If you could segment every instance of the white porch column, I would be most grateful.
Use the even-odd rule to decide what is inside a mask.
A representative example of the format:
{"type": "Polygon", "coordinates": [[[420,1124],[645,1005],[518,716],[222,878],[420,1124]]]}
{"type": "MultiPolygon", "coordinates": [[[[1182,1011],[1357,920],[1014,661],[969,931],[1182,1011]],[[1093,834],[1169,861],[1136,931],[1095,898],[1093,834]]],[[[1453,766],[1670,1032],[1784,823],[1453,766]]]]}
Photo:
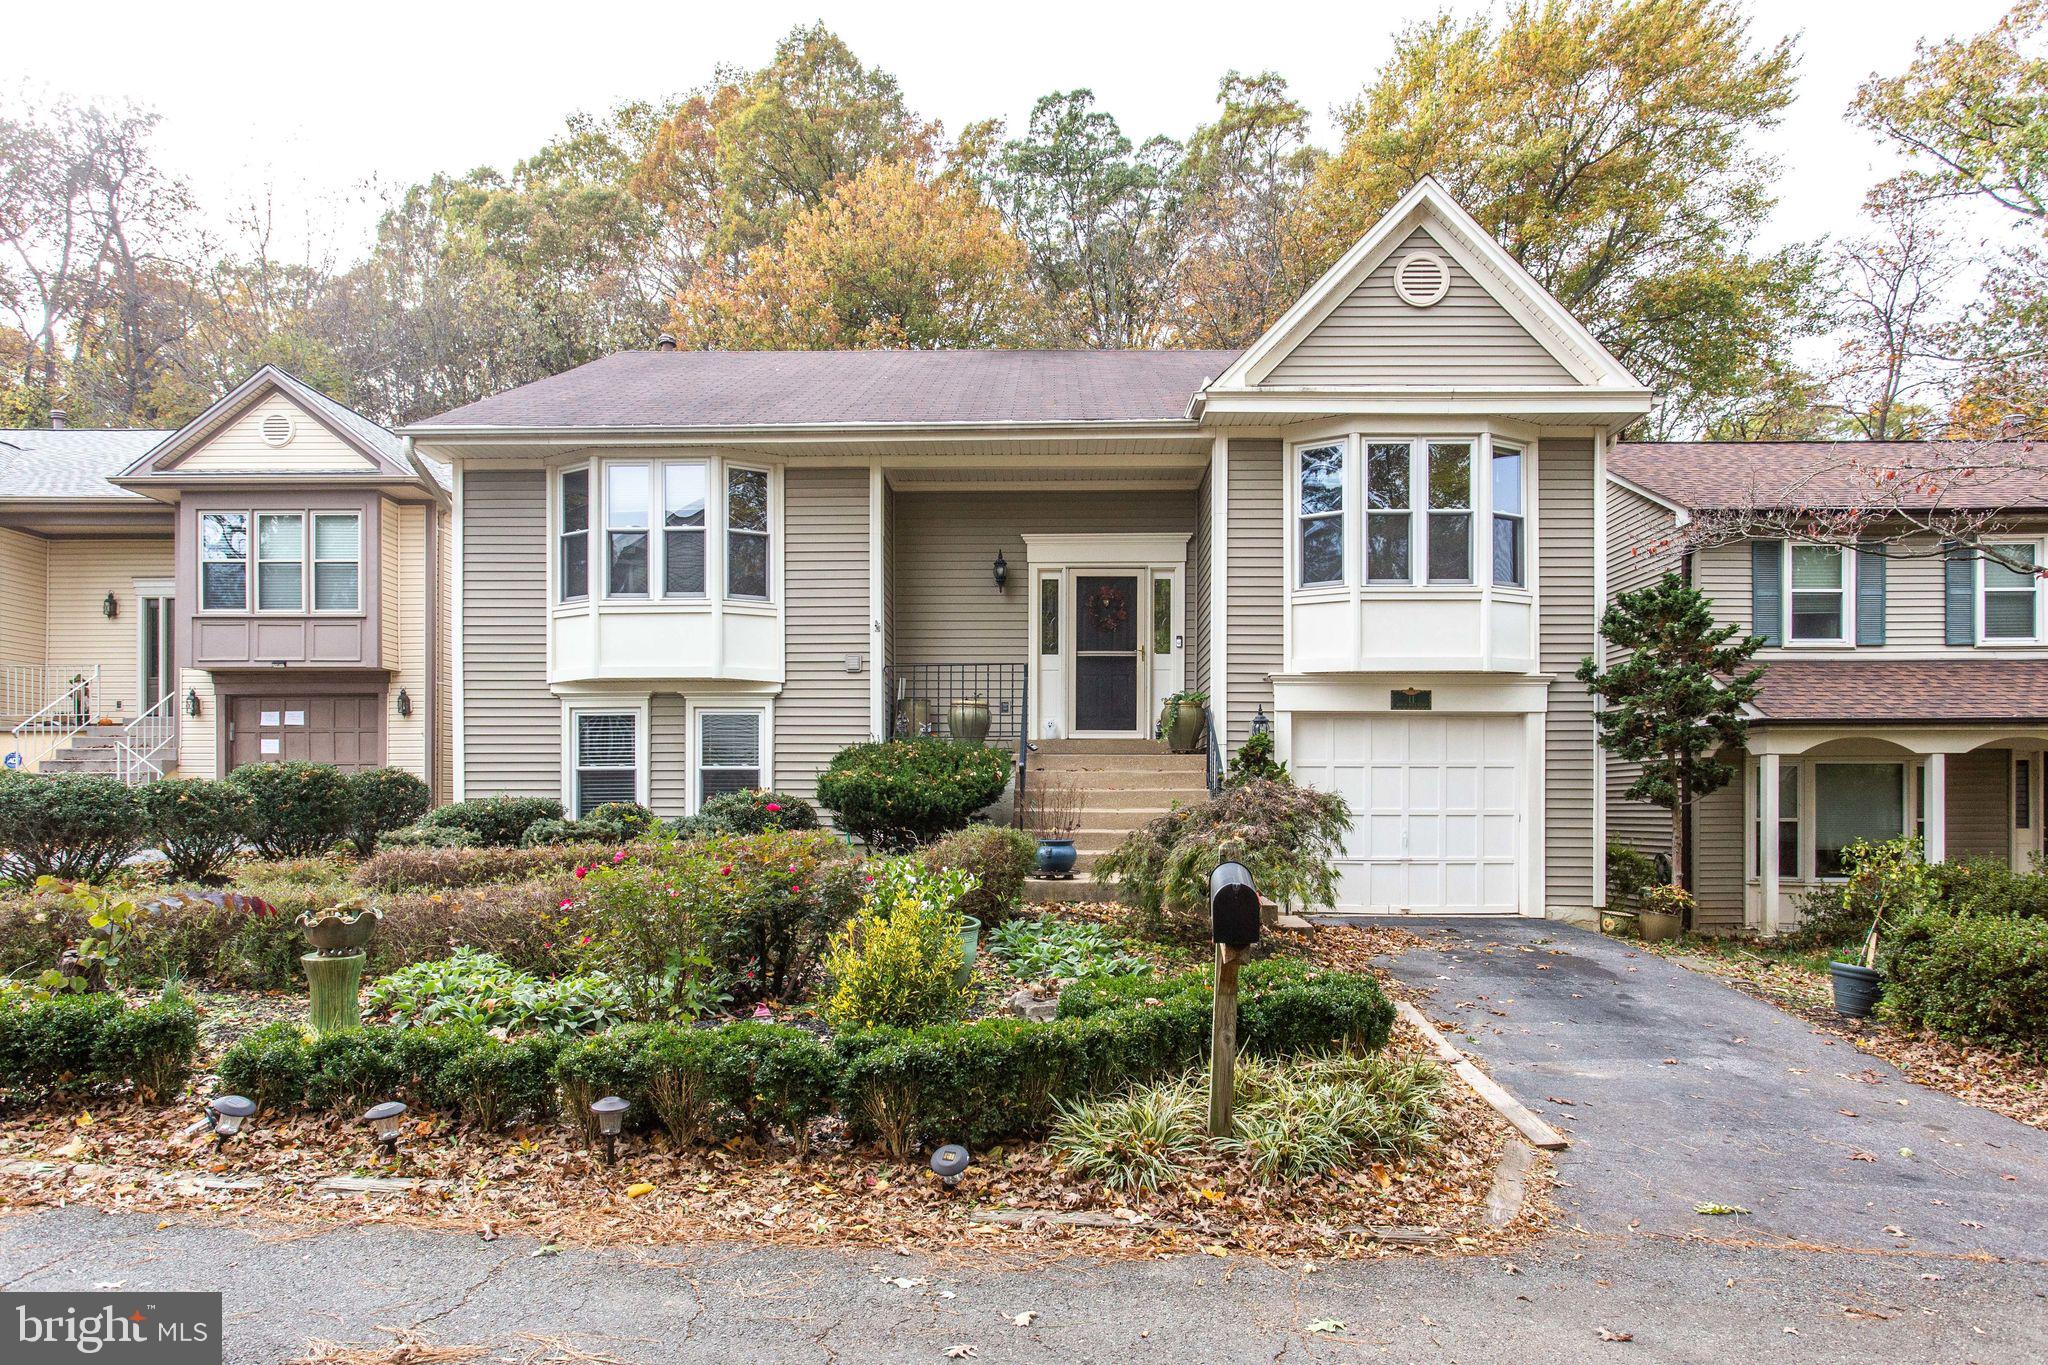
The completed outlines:
{"type": "Polygon", "coordinates": [[[1924,860],[1930,864],[1946,861],[1946,753],[1935,752],[1927,755],[1925,765],[1924,860]]]}
{"type": "Polygon", "coordinates": [[[1761,866],[1759,870],[1762,902],[1762,928],[1765,936],[1776,936],[1781,930],[1780,889],[1781,874],[1779,829],[1781,756],[1774,752],[1766,752],[1758,757],[1760,777],[1759,787],[1760,836],[1758,840],[1761,866]]]}

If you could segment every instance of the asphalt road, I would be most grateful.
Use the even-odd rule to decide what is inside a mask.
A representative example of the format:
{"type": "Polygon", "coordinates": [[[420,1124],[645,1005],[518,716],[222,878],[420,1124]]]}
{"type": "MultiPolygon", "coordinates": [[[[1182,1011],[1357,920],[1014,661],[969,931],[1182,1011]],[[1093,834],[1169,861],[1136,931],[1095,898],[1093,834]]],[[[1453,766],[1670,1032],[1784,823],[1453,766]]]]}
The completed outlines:
{"type": "Polygon", "coordinates": [[[1137,1264],[1074,1258],[1027,1269],[868,1253],[802,1252],[744,1244],[537,1253],[534,1243],[396,1229],[193,1225],[80,1209],[18,1211],[0,1220],[0,1288],[223,1288],[229,1360],[277,1365],[317,1338],[368,1345],[402,1327],[506,1361],[995,1361],[1152,1362],[1286,1360],[1792,1360],[2035,1361],[2048,1358],[2048,1135],[1949,1102],[1709,979],[1598,937],[1547,925],[1452,925],[1453,951],[1412,953],[1393,965],[1404,978],[1437,988],[1434,1016],[1466,1018],[1473,1045],[1503,1082],[1577,1138],[1558,1163],[1568,1227],[1520,1256],[1286,1265],[1196,1256],[1137,1264]],[[1700,1201],[1746,1205],[1749,1215],[1701,1217],[1700,1201]]]}

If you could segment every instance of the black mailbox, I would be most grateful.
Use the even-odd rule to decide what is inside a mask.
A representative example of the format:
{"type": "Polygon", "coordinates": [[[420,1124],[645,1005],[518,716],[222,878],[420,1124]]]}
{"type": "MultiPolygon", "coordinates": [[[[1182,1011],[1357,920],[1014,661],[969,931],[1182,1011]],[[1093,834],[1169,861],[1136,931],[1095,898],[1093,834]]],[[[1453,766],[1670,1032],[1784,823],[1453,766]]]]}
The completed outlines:
{"type": "Polygon", "coordinates": [[[1261,935],[1261,920],[1259,899],[1247,868],[1236,862],[1223,862],[1212,872],[1210,880],[1210,900],[1212,941],[1225,946],[1242,947],[1255,943],[1261,935]]]}

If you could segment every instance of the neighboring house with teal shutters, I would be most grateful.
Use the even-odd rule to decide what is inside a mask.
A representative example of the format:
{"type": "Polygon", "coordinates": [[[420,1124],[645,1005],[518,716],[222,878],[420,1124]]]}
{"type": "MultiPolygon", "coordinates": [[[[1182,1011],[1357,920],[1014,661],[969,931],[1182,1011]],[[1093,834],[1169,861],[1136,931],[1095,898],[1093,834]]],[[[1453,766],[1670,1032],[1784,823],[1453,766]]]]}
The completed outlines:
{"type": "MultiPolygon", "coordinates": [[[[1927,445],[1908,443],[1623,443],[1610,452],[1609,584],[1618,593],[1677,570],[1712,597],[1718,617],[1764,639],[1759,661],[1768,665],[1739,782],[1700,803],[1692,816],[1692,870],[1701,926],[1774,932],[1795,926],[1801,896],[1839,873],[1841,849],[1854,839],[1917,835],[1935,860],[1983,857],[2027,867],[2042,853],[2043,755],[2048,743],[2048,592],[2023,566],[2048,564],[2048,463],[2029,445],[1972,442],[1958,458],[1981,467],[1975,477],[1939,477],[1930,486],[1874,497],[1871,470],[1929,464],[1927,445]],[[1786,511],[1842,508],[1897,509],[1916,520],[1874,518],[1869,541],[1835,546],[1761,535],[1687,534],[1700,525],[1784,527],[1786,511]],[[1991,556],[1907,530],[1945,512],[1977,523],[1991,556]]],[[[1618,837],[1653,852],[1668,848],[1665,813],[1621,800],[1632,773],[1619,763],[1608,766],[1608,827],[1618,837]]]]}

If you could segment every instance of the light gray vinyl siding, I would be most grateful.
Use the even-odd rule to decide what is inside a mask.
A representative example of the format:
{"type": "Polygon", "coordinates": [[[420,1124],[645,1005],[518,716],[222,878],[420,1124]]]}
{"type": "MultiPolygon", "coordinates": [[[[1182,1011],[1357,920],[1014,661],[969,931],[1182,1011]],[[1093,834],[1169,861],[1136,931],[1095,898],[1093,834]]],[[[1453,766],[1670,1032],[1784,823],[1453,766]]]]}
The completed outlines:
{"type": "Polygon", "coordinates": [[[1282,447],[1278,440],[1231,440],[1227,452],[1227,505],[1226,646],[1228,725],[1220,739],[1227,755],[1248,736],[1254,715],[1261,705],[1270,717],[1274,708],[1271,677],[1284,666],[1284,489],[1282,447]]]}
{"type": "Polygon", "coordinates": [[[2010,860],[2010,751],[1991,749],[1949,755],[1947,761],[1946,854],[1951,862],[1974,856],[2010,860]]]}
{"type": "Polygon", "coordinates": [[[466,796],[514,795],[561,797],[562,710],[547,683],[546,476],[542,470],[464,470],[462,618],[464,777],[466,796]]]}
{"type": "Polygon", "coordinates": [[[1190,650],[1190,686],[1197,691],[1209,691],[1211,687],[1210,640],[1211,626],[1211,565],[1213,557],[1211,504],[1212,489],[1210,473],[1205,472],[1196,494],[1197,528],[1191,548],[1192,586],[1188,610],[1190,650]]]}
{"type": "Polygon", "coordinates": [[[682,818],[688,812],[688,727],[686,698],[676,693],[656,693],[650,698],[649,721],[649,804],[654,813],[665,818],[682,818]]]}
{"type": "Polygon", "coordinates": [[[1571,384],[1574,377],[1471,275],[1419,227],[1273,369],[1266,385],[1351,387],[1474,384],[1518,385],[1571,384]],[[1394,290],[1394,271],[1409,251],[1434,249],[1450,267],[1451,280],[1447,295],[1429,308],[1417,308],[1401,300],[1394,290]]]}
{"type": "MultiPolygon", "coordinates": [[[[1943,652],[1959,658],[1984,657],[1983,652],[1970,647],[1948,647],[1945,642],[1944,564],[1931,539],[1918,539],[1902,543],[1887,555],[1885,578],[1885,644],[1856,647],[1853,658],[1875,658],[1908,653],[1920,656],[1943,652]]],[[[1696,583],[1713,599],[1718,619],[1752,631],[1750,547],[1746,542],[1705,547],[1695,555],[1696,583]]],[[[1758,654],[1761,660],[1816,657],[1816,651],[1790,647],[1765,649],[1758,654]]]]}
{"type": "Polygon", "coordinates": [[[1193,490],[1050,493],[1019,491],[898,493],[891,551],[895,613],[894,661],[900,666],[949,663],[1027,663],[1033,597],[1024,535],[1181,532],[1192,537],[1197,522],[1193,490]],[[992,564],[1000,550],[1009,567],[1006,588],[998,594],[993,585],[992,564]]]}
{"type": "Polygon", "coordinates": [[[1744,780],[1740,775],[1726,787],[1698,801],[1692,808],[1693,870],[1692,888],[1697,904],[1695,923],[1699,928],[1734,929],[1743,927],[1745,916],[1745,867],[1744,780]]]}
{"type": "Polygon", "coordinates": [[[784,476],[785,687],[775,706],[773,775],[776,788],[808,797],[814,794],[817,776],[841,748],[871,738],[869,632],[869,476],[866,468],[791,468],[784,476]],[[847,671],[848,659],[858,660],[858,671],[847,671]]]}
{"type": "MultiPolygon", "coordinates": [[[[1611,598],[1649,585],[1666,572],[1682,571],[1682,554],[1673,541],[1676,529],[1675,515],[1665,506],[1610,483],[1608,490],[1608,590],[1611,598]]],[[[1619,841],[1648,854],[1670,853],[1669,813],[1646,802],[1625,800],[1624,794],[1638,777],[1641,765],[1609,756],[1606,761],[1607,829],[1609,841],[1619,841]]]]}
{"type": "Polygon", "coordinates": [[[1543,440],[1538,450],[1539,648],[1541,668],[1557,677],[1549,686],[1545,741],[1545,904],[1586,908],[1596,904],[1605,866],[1595,849],[1595,733],[1592,698],[1584,686],[1571,678],[1581,659],[1593,652],[1595,631],[1594,516],[1594,457],[1590,439],[1543,440]]]}

